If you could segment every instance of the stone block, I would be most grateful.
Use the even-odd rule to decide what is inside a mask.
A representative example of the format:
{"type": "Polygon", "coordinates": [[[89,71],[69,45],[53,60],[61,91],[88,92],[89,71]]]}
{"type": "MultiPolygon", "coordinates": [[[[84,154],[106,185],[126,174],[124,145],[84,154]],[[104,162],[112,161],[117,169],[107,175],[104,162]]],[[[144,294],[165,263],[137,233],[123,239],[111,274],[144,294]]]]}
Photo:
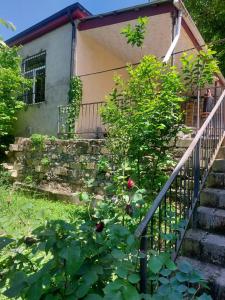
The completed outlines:
{"type": "Polygon", "coordinates": [[[10,144],[9,149],[9,151],[14,152],[19,152],[23,151],[23,145],[19,144],[10,144]]]}
{"type": "Polygon", "coordinates": [[[11,170],[13,171],[9,173],[11,173],[11,177],[15,179],[16,178],[18,177],[18,171],[16,170],[11,170]]]}
{"type": "Polygon", "coordinates": [[[53,172],[55,175],[63,176],[67,176],[68,173],[68,169],[63,167],[58,167],[54,169],[53,172]]]}
{"type": "Polygon", "coordinates": [[[42,166],[41,165],[37,165],[36,167],[35,165],[35,172],[39,173],[43,171],[42,168],[42,166]]]}

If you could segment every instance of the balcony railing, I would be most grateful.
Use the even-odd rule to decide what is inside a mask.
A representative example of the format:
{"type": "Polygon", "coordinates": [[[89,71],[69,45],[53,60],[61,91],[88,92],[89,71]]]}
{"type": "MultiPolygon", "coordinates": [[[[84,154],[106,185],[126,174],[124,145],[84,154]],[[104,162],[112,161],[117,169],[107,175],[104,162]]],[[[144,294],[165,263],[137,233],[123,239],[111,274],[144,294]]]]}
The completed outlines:
{"type": "MultiPolygon", "coordinates": [[[[101,102],[83,103],[81,106],[78,120],[74,123],[74,133],[84,138],[103,138],[106,133],[106,128],[100,115],[100,108],[104,106],[106,102],[100,101],[101,102]]],[[[192,97],[187,97],[188,100],[182,105],[182,109],[184,112],[184,122],[187,126],[196,128],[197,122],[197,99],[192,97]]],[[[69,127],[67,123],[68,116],[69,106],[58,106],[58,136],[66,138],[69,133],[69,127]]],[[[205,88],[202,92],[200,104],[200,124],[203,124],[208,115],[203,113],[203,108],[204,96],[205,88]]],[[[213,96],[216,104],[224,89],[221,85],[212,89],[213,96]]],[[[119,106],[123,107],[129,103],[119,99],[119,106]]]]}
{"type": "MultiPolygon", "coordinates": [[[[74,127],[75,128],[74,133],[82,137],[87,138],[103,138],[106,131],[106,129],[99,112],[101,107],[106,103],[104,102],[94,102],[92,103],[86,103],[81,105],[80,110],[79,117],[77,121],[75,122],[74,127]]],[[[66,137],[69,132],[69,127],[67,123],[69,108],[69,106],[58,106],[58,112],[59,116],[58,119],[58,135],[62,137],[66,137]]]]}

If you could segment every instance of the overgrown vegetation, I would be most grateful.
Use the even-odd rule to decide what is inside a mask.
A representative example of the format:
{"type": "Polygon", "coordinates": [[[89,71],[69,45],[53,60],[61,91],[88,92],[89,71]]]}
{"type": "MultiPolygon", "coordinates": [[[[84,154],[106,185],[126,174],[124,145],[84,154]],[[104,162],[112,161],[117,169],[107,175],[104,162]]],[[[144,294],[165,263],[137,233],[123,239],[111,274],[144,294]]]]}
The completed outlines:
{"type": "Polygon", "coordinates": [[[182,115],[180,107],[183,100],[181,94],[183,90],[183,86],[179,74],[175,69],[165,65],[154,56],[145,56],[137,67],[129,66],[127,70],[129,75],[129,80],[125,81],[119,76],[115,78],[116,87],[107,99],[107,104],[102,110],[102,116],[104,121],[107,125],[108,135],[108,146],[124,176],[131,176],[137,183],[139,187],[145,188],[152,194],[159,189],[161,185],[165,180],[166,173],[165,171],[172,162],[170,154],[173,144],[170,142],[175,139],[178,132],[183,128],[182,115]]]}
{"type": "Polygon", "coordinates": [[[127,42],[129,45],[130,43],[132,47],[136,46],[137,47],[142,47],[143,45],[146,31],[146,27],[149,21],[149,18],[147,17],[139,17],[136,24],[133,27],[129,24],[125,27],[122,29],[121,34],[125,36],[127,38],[127,42]]]}
{"type": "MultiPolygon", "coordinates": [[[[138,288],[140,279],[138,271],[138,261],[140,257],[139,244],[132,233],[138,219],[134,216],[126,215],[121,215],[118,202],[110,200],[94,203],[91,197],[82,195],[85,209],[79,213],[78,209],[75,215],[73,208],[70,213],[70,206],[67,211],[66,206],[59,208],[60,220],[55,219],[58,213],[50,214],[41,208],[39,203],[32,202],[40,212],[42,226],[37,228],[31,234],[28,226],[28,233],[23,227],[23,237],[15,233],[15,225],[21,221],[19,229],[30,220],[39,220],[39,214],[35,213],[29,203],[16,205],[12,200],[9,204],[7,198],[3,201],[1,213],[9,214],[8,205],[12,205],[12,210],[18,209],[18,214],[12,216],[10,222],[14,224],[6,227],[14,231],[12,236],[8,231],[0,241],[1,256],[0,261],[2,292],[9,298],[20,299],[103,299],[107,300],[116,299],[139,300],[144,296],[146,300],[149,296],[139,295],[138,288]],[[44,212],[49,217],[43,217],[44,212]],[[64,220],[70,218],[70,223],[64,220]],[[45,223],[44,219],[50,220],[45,223]]],[[[178,297],[172,299],[182,299],[183,295],[191,295],[185,299],[198,299],[197,292],[205,285],[201,275],[194,271],[192,267],[186,263],[179,264],[178,268],[171,260],[169,254],[153,255],[149,265],[149,280],[153,280],[155,285],[158,286],[158,292],[150,299],[164,299],[163,297],[171,295],[178,297]]],[[[126,190],[131,194],[131,184],[126,190]]],[[[133,190],[133,197],[138,191],[133,190]]]]}
{"type": "Polygon", "coordinates": [[[196,23],[198,28],[205,39],[206,43],[212,43],[212,49],[216,51],[215,55],[219,62],[219,66],[223,74],[225,74],[225,56],[224,37],[224,32],[223,28],[225,27],[225,2],[220,0],[185,0],[185,5],[196,23]],[[222,39],[222,42],[217,42],[222,39]]]}
{"type": "Polygon", "coordinates": [[[186,85],[186,90],[192,92],[192,95],[196,95],[197,91],[201,89],[206,87],[207,84],[212,84],[215,76],[215,74],[219,72],[218,61],[214,57],[214,56],[217,53],[208,48],[209,49],[199,51],[197,55],[192,54],[188,56],[185,52],[181,58],[182,68],[183,79],[186,85]]]}
{"type": "MultiPolygon", "coordinates": [[[[47,221],[60,219],[67,221],[73,220],[76,218],[84,218],[86,209],[81,206],[75,206],[72,204],[68,204],[60,202],[54,202],[37,194],[25,194],[21,192],[17,192],[10,188],[10,181],[9,175],[5,171],[5,178],[3,183],[1,180],[0,197],[0,235],[8,236],[17,239],[23,236],[29,236],[34,229],[40,225],[44,225],[47,221]]],[[[2,172],[1,177],[2,179],[2,172]]]]}
{"type": "Polygon", "coordinates": [[[70,82],[70,87],[68,95],[69,100],[69,104],[68,113],[67,122],[66,126],[68,130],[68,136],[69,138],[73,138],[75,133],[75,123],[79,116],[81,103],[82,103],[82,83],[81,79],[77,76],[76,76],[72,78],[70,82]]]}
{"type": "MultiPolygon", "coordinates": [[[[148,282],[153,282],[152,294],[140,295],[139,259],[144,255],[139,249],[139,242],[133,234],[138,224],[147,211],[155,193],[159,190],[167,175],[167,169],[173,162],[170,157],[171,143],[182,128],[181,95],[184,90],[180,75],[175,69],[167,66],[153,56],[145,56],[137,67],[128,66],[129,79],[125,81],[119,77],[115,78],[116,87],[109,96],[107,104],[101,113],[108,127],[108,146],[113,162],[103,159],[99,162],[98,171],[112,178],[112,183],[105,187],[110,197],[105,196],[100,198],[93,194],[82,191],[79,196],[84,206],[83,210],[66,208],[63,203],[59,213],[46,214],[46,204],[34,200],[35,212],[30,205],[24,207],[21,202],[16,206],[16,193],[8,194],[3,199],[1,213],[8,219],[0,225],[3,231],[0,241],[0,272],[1,280],[0,287],[3,294],[11,299],[46,300],[57,299],[114,300],[167,299],[204,300],[212,298],[203,293],[207,287],[201,275],[186,262],[182,262],[177,265],[171,260],[171,253],[156,253],[151,250],[148,262],[148,282]]],[[[68,120],[72,135],[82,95],[80,79],[76,78],[71,89],[71,99],[76,102],[71,107],[71,114],[68,120]]],[[[127,27],[124,34],[132,45],[142,46],[146,22],[139,19],[136,28],[127,27]]],[[[42,135],[34,135],[32,139],[33,146],[41,150],[44,142],[42,135]]],[[[190,62],[184,57],[185,64],[191,68],[190,62]]],[[[44,157],[42,163],[46,165],[50,162],[44,157]]],[[[92,181],[88,180],[87,184],[91,187],[92,181]]]]}
{"type": "MultiPolygon", "coordinates": [[[[21,71],[21,59],[18,54],[18,48],[14,47],[10,48],[6,46],[0,46],[0,120],[1,118],[0,127],[0,141],[4,137],[8,135],[12,134],[13,129],[17,116],[18,111],[24,107],[23,96],[24,93],[29,86],[30,82],[22,76],[21,71]]],[[[5,146],[1,142],[0,147],[5,146]]]]}

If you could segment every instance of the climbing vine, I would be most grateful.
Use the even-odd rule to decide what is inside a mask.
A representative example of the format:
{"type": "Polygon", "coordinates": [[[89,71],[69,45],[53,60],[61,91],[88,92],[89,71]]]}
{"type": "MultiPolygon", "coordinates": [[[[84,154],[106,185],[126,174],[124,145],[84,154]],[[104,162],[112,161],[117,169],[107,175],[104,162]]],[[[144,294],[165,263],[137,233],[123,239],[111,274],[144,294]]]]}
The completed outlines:
{"type": "Polygon", "coordinates": [[[68,94],[69,102],[68,115],[67,119],[68,137],[71,138],[74,136],[75,130],[75,122],[78,118],[79,117],[80,107],[82,100],[82,83],[81,79],[77,76],[75,76],[71,79],[70,84],[70,88],[68,94]]]}

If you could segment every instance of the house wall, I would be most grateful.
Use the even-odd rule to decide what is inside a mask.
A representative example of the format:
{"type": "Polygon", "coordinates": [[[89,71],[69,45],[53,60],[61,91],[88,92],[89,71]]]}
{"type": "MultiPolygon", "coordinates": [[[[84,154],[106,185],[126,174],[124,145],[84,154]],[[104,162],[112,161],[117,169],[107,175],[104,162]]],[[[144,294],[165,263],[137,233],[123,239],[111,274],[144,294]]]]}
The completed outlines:
{"type": "MultiPolygon", "coordinates": [[[[81,76],[83,84],[83,104],[105,101],[105,97],[112,91],[114,84],[113,78],[115,74],[119,74],[125,79],[127,78],[126,65],[129,63],[138,63],[143,55],[149,54],[153,54],[159,57],[164,56],[171,42],[172,26],[171,13],[167,13],[151,17],[147,30],[144,45],[142,49],[128,45],[125,38],[120,33],[122,28],[128,24],[136,24],[137,20],[133,20],[82,31],[77,31],[76,64],[76,74],[81,76]],[[122,68],[115,71],[107,71],[114,68],[122,68]],[[97,75],[92,73],[106,71],[97,75]]],[[[96,137],[97,127],[101,127],[104,132],[104,127],[100,121],[97,105],[83,105],[76,128],[77,132],[83,137],[96,137]]]]}
{"type": "Polygon", "coordinates": [[[25,44],[20,51],[20,55],[24,58],[37,54],[42,50],[46,50],[46,74],[45,97],[45,102],[37,104],[28,105],[25,111],[21,112],[18,117],[15,127],[15,136],[29,136],[30,134],[37,133],[52,135],[57,135],[58,106],[66,104],[67,100],[68,87],[70,76],[71,39],[71,25],[67,24],[29,43],[25,44]]]}

